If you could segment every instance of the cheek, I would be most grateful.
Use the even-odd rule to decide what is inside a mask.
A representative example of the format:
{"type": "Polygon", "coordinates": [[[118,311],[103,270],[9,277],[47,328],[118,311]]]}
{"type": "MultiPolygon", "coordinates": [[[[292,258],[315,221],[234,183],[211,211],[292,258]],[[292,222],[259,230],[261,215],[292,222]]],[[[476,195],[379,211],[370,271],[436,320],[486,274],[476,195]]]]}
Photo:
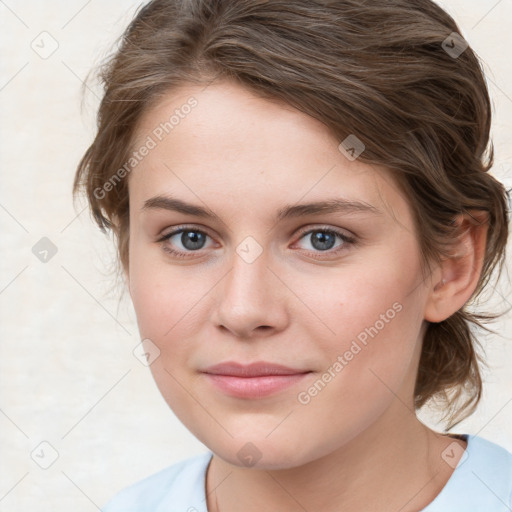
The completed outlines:
{"type": "Polygon", "coordinates": [[[164,256],[159,247],[149,247],[132,235],[130,241],[130,265],[129,274],[130,294],[136,314],[141,337],[150,339],[159,345],[164,344],[166,339],[170,338],[176,330],[182,330],[184,326],[195,325],[191,321],[197,313],[198,299],[207,292],[205,279],[195,277],[195,272],[192,268],[166,264],[164,256]]]}
{"type": "Polygon", "coordinates": [[[204,322],[200,317],[205,314],[204,305],[199,299],[208,292],[202,289],[205,285],[204,280],[192,279],[181,269],[159,264],[154,266],[148,257],[145,261],[143,255],[137,255],[131,260],[132,268],[130,276],[130,292],[137,319],[138,327],[141,339],[149,339],[159,349],[159,356],[150,364],[150,370],[162,396],[194,434],[193,409],[190,397],[184,390],[183,384],[187,390],[191,388],[191,383],[182,377],[185,373],[189,376],[187,365],[192,348],[191,341],[204,322]]]}
{"type": "Polygon", "coordinates": [[[166,274],[151,270],[146,273],[142,272],[134,275],[131,280],[131,295],[141,336],[152,339],[164,351],[166,343],[175,338],[185,331],[190,334],[199,321],[197,317],[201,310],[201,306],[197,303],[204,292],[200,281],[182,278],[178,273],[169,272],[166,274]]]}
{"type": "Polygon", "coordinates": [[[342,269],[336,274],[317,278],[313,281],[308,280],[300,293],[307,298],[308,304],[314,312],[318,312],[318,320],[324,320],[324,327],[319,321],[312,324],[317,330],[328,327],[332,335],[331,340],[349,340],[357,339],[363,343],[377,337],[390,341],[394,338],[398,344],[400,338],[408,338],[407,333],[415,332],[422,321],[422,305],[421,288],[418,284],[420,268],[414,261],[393,261],[393,255],[383,256],[375,263],[366,261],[359,266],[355,265],[342,269]]]}
{"type": "Polygon", "coordinates": [[[318,291],[308,297],[331,332],[331,336],[325,335],[326,327],[317,321],[314,325],[315,332],[311,332],[312,339],[316,339],[326,357],[325,363],[336,376],[333,388],[340,390],[353,389],[351,397],[344,398],[351,401],[374,395],[378,398],[382,395],[375,386],[380,387],[382,392],[390,394],[380,379],[395,391],[399,389],[407,375],[414,369],[423,318],[424,299],[421,286],[418,286],[420,267],[416,260],[402,261],[390,258],[381,258],[379,264],[367,265],[358,272],[353,269],[329,283],[325,282],[321,288],[314,288],[318,291]]]}
{"type": "Polygon", "coordinates": [[[317,296],[317,308],[323,303],[322,315],[329,320],[329,326],[335,333],[326,337],[324,326],[316,327],[316,341],[325,357],[323,370],[302,387],[296,399],[300,405],[298,412],[303,423],[310,426],[314,418],[322,418],[322,429],[326,444],[333,443],[333,436],[346,441],[364,430],[380,417],[398,395],[404,403],[410,403],[413,395],[414,381],[422,320],[421,313],[421,298],[413,292],[415,280],[413,271],[408,275],[398,272],[393,276],[391,269],[384,280],[381,272],[380,278],[370,271],[357,277],[347,277],[344,291],[329,287],[326,294],[317,296]],[[318,336],[323,328],[323,336],[318,336]]]}

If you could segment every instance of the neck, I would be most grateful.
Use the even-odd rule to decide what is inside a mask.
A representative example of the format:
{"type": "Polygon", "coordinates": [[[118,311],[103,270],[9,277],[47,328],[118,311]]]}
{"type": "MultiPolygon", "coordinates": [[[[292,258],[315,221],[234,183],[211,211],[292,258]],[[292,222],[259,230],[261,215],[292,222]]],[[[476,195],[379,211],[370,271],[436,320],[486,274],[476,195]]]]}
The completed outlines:
{"type": "Polygon", "coordinates": [[[414,512],[424,508],[436,497],[449,479],[458,460],[449,465],[441,457],[442,452],[455,441],[465,449],[465,443],[434,432],[422,424],[411,411],[397,400],[394,409],[389,411],[374,424],[345,445],[318,459],[309,461],[298,467],[275,470],[264,470],[235,466],[214,455],[208,469],[206,486],[208,510],[212,512],[224,512],[272,510],[291,512],[318,510],[325,512],[358,512],[362,510],[378,510],[382,512],[414,512]]]}

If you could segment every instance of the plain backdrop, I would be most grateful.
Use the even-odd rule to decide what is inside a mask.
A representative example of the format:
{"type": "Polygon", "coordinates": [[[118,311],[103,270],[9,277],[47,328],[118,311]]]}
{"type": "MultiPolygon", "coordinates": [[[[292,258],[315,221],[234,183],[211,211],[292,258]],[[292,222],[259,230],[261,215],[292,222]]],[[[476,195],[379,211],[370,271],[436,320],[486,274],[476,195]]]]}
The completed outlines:
{"type": "MultiPolygon", "coordinates": [[[[0,327],[2,336],[0,348],[0,512],[41,510],[95,512],[119,489],[179,460],[206,450],[179,422],[161,398],[148,370],[132,353],[140,341],[132,307],[126,297],[119,302],[112,271],[114,244],[92,224],[84,202],[74,210],[70,190],[77,162],[94,135],[94,116],[100,92],[92,86],[81,111],[81,85],[89,70],[107,55],[141,2],[136,1],[2,0],[0,4],[0,222],[1,226],[0,327]]],[[[493,137],[496,149],[496,174],[512,185],[512,33],[512,0],[448,0],[441,2],[460,24],[464,36],[483,59],[495,110],[493,137]]],[[[480,435],[512,450],[512,320],[510,314],[494,327],[502,334],[484,337],[490,369],[485,375],[485,396],[476,413],[455,430],[480,435]]],[[[512,302],[509,282],[504,279],[495,296],[497,308],[512,302]]],[[[424,421],[433,421],[427,410],[424,421]]]]}

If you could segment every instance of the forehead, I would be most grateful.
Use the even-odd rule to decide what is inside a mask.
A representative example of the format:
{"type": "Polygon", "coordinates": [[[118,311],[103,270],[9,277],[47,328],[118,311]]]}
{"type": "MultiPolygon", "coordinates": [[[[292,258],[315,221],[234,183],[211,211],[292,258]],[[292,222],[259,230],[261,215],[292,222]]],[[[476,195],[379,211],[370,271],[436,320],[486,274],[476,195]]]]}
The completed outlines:
{"type": "Polygon", "coordinates": [[[288,105],[258,97],[239,85],[227,81],[207,86],[188,85],[169,92],[143,114],[136,130],[133,147],[152,146],[129,175],[130,198],[140,202],[153,195],[167,193],[197,200],[203,197],[225,206],[231,204],[249,209],[257,207],[259,211],[304,199],[309,201],[338,197],[365,202],[392,212],[394,216],[406,214],[407,207],[390,174],[386,169],[347,159],[338,149],[339,142],[321,122],[288,105]]]}
{"type": "Polygon", "coordinates": [[[276,158],[275,149],[279,148],[284,155],[307,153],[309,161],[316,156],[319,164],[323,161],[316,150],[319,143],[324,145],[335,142],[322,123],[284,103],[259,97],[242,87],[229,81],[224,81],[205,86],[184,86],[169,92],[150,107],[141,117],[135,136],[135,148],[143,144],[147,136],[151,136],[160,148],[173,146],[173,151],[176,156],[185,138],[187,148],[195,147],[198,151],[192,156],[205,158],[211,155],[219,156],[222,152],[225,159],[231,160],[239,156],[251,156],[259,162],[276,158]]]}

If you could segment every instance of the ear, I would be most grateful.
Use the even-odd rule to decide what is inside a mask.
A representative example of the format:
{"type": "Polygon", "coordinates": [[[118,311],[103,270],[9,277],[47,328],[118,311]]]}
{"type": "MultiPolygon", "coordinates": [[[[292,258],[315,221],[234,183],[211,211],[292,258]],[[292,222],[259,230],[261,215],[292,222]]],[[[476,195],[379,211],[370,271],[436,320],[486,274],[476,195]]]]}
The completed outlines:
{"type": "Polygon", "coordinates": [[[458,232],[449,255],[444,256],[432,275],[431,288],[425,308],[425,320],[436,323],[445,320],[464,306],[474,293],[481,275],[484,260],[488,228],[488,212],[473,210],[467,213],[459,215],[453,220],[458,232]]]}

